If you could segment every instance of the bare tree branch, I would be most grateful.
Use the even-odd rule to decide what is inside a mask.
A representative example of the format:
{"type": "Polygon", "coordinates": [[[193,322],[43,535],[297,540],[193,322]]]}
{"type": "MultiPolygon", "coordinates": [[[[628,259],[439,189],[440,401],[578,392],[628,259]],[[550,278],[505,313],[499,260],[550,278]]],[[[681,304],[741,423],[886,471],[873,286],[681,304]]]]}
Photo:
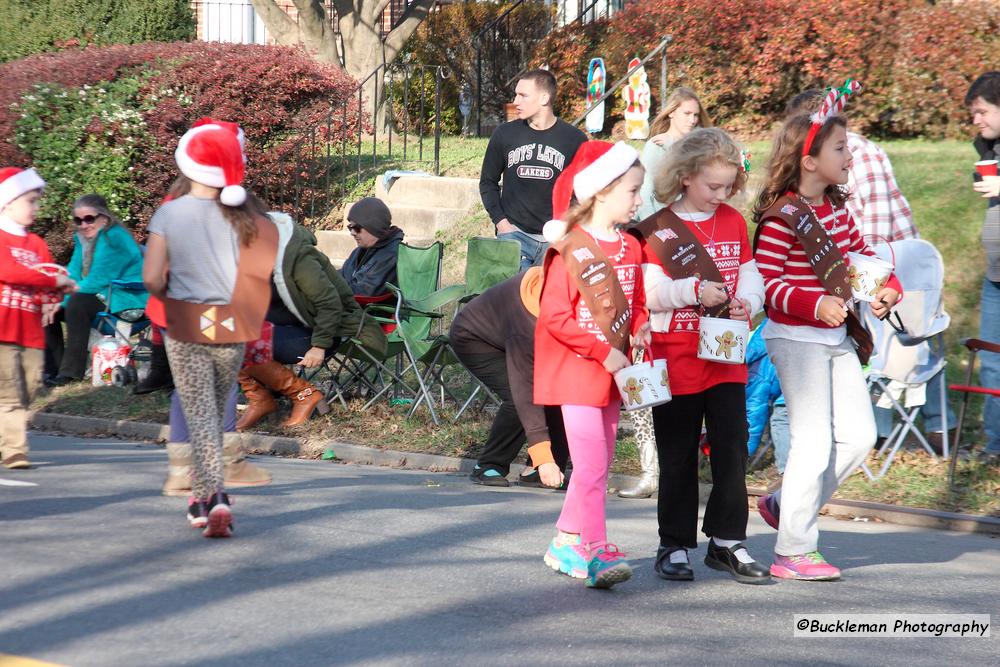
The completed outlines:
{"type": "Polygon", "coordinates": [[[391,0],[378,0],[374,8],[373,16],[376,20],[380,19],[383,12],[388,6],[391,0]]]}
{"type": "Polygon", "coordinates": [[[428,14],[437,0],[415,0],[406,10],[400,23],[389,32],[385,39],[385,47],[391,55],[390,59],[394,57],[428,14]]]}

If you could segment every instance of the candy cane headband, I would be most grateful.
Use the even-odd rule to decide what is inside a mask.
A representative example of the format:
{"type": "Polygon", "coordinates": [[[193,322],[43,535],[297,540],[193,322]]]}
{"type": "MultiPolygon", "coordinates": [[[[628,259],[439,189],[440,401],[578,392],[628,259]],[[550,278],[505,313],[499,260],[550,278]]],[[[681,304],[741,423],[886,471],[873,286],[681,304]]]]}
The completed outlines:
{"type": "Polygon", "coordinates": [[[848,96],[860,91],[862,87],[860,83],[851,79],[847,79],[841,88],[829,88],[818,111],[810,116],[812,123],[803,146],[802,157],[808,156],[816,136],[821,128],[829,118],[838,114],[844,109],[848,96]]]}

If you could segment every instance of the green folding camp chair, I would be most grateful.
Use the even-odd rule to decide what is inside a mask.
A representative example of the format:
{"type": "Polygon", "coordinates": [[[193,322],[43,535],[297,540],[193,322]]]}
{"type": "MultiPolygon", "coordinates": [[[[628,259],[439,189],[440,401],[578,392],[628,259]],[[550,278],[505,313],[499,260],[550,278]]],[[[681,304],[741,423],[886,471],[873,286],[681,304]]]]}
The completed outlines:
{"type": "Polygon", "coordinates": [[[460,301],[464,304],[487,289],[517,274],[520,270],[521,250],[520,244],[515,240],[487,237],[476,237],[468,240],[465,276],[465,293],[460,301]]]}
{"type": "MultiPolygon", "coordinates": [[[[459,301],[460,306],[495,285],[517,274],[520,270],[521,248],[517,241],[485,237],[476,237],[468,240],[464,292],[459,301]]],[[[488,399],[499,404],[499,399],[469,371],[461,364],[446,335],[442,334],[433,340],[433,356],[427,361],[422,383],[426,387],[437,387],[440,391],[443,405],[445,396],[450,397],[458,406],[455,421],[471,406],[481,392],[485,392],[488,399]],[[475,386],[466,400],[460,400],[450,388],[444,377],[446,368],[457,365],[462,369],[475,386]]],[[[420,398],[413,408],[419,407],[420,398]]]]}

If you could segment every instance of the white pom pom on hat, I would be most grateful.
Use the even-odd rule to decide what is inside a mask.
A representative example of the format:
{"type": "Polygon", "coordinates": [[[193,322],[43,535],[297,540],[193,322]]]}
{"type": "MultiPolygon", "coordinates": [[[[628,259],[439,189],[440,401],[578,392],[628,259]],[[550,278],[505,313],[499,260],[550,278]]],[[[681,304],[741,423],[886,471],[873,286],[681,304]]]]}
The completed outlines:
{"type": "Polygon", "coordinates": [[[180,171],[193,181],[207,186],[221,189],[220,202],[227,206],[240,206],[246,199],[246,192],[242,185],[245,173],[245,163],[242,149],[236,134],[230,129],[212,123],[190,128],[181,138],[175,153],[175,158],[180,171]]]}
{"type": "Polygon", "coordinates": [[[246,201],[247,193],[245,189],[239,185],[232,185],[222,188],[219,199],[222,204],[232,207],[237,207],[241,205],[246,201]]]}
{"type": "Polygon", "coordinates": [[[554,219],[547,222],[543,227],[542,233],[545,241],[551,244],[558,242],[566,235],[568,224],[561,220],[554,219]]]}

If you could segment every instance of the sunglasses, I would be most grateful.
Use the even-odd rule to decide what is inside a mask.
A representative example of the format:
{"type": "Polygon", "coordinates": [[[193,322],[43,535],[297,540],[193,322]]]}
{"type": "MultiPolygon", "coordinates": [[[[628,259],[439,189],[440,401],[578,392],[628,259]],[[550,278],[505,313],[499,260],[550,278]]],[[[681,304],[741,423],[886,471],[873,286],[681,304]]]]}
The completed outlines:
{"type": "Polygon", "coordinates": [[[360,232],[362,228],[359,224],[355,223],[351,223],[347,225],[347,229],[350,233],[355,234],[360,232]]]}
{"type": "Polygon", "coordinates": [[[73,216],[72,218],[73,224],[77,226],[90,225],[96,223],[101,216],[101,213],[96,215],[86,215],[81,217],[73,216]]]}

